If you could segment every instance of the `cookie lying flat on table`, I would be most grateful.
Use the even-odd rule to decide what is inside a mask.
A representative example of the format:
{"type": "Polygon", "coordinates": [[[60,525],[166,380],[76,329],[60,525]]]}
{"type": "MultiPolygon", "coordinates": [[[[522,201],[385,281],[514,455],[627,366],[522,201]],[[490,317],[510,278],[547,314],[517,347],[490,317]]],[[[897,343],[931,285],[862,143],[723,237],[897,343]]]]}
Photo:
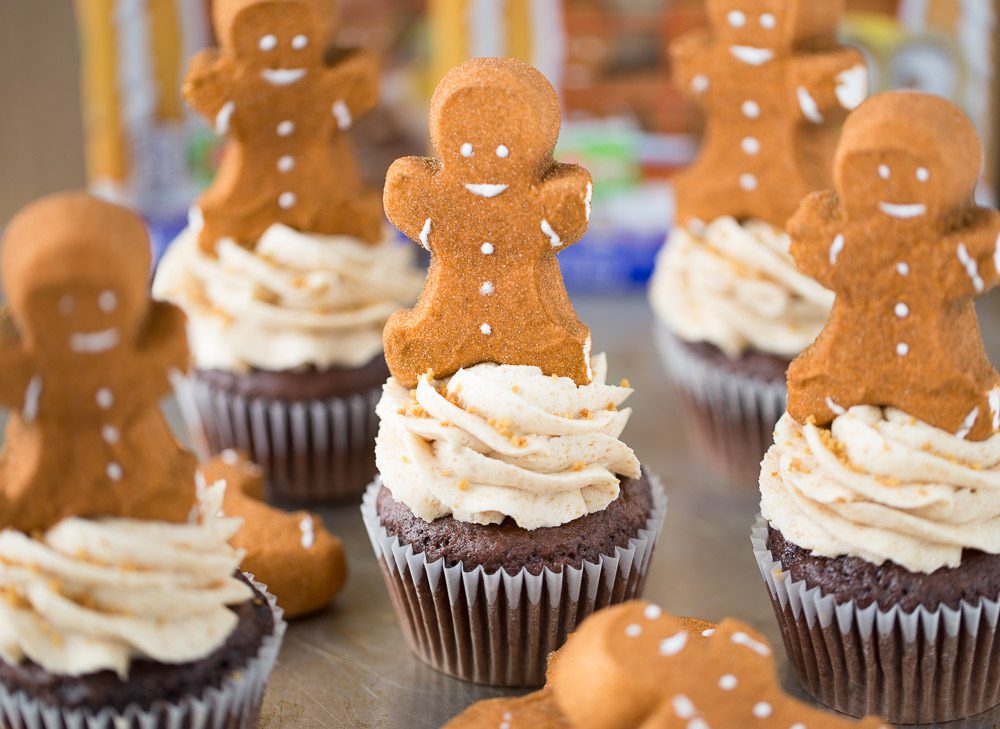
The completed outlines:
{"type": "Polygon", "coordinates": [[[238,452],[229,450],[202,466],[201,473],[206,485],[225,480],[227,486],[223,506],[226,515],[243,518],[244,524],[230,544],[246,552],[241,567],[269,588],[276,597],[287,618],[300,617],[324,609],[345,584],[347,577],[347,566],[341,541],[326,530],[319,517],[303,511],[290,514],[262,503],[263,477],[262,470],[238,452]]]}
{"type": "Polygon", "coordinates": [[[204,50],[193,58],[183,89],[188,104],[215,123],[216,133],[227,135],[228,143],[215,181],[197,203],[204,224],[198,240],[206,253],[213,253],[219,240],[227,237],[245,245],[254,244],[271,225],[278,222],[303,232],[352,235],[374,244],[381,237],[383,220],[379,195],[362,180],[346,130],[378,102],[378,58],[366,50],[330,49],[336,26],[333,0],[217,0],[213,4],[213,19],[221,49],[204,50]]]}
{"type": "Polygon", "coordinates": [[[196,460],[175,441],[159,409],[159,400],[171,391],[170,374],[187,367],[187,347],[183,314],[173,305],[149,301],[146,289],[151,261],[149,238],[141,219],[133,213],[80,192],[49,196],[24,208],[10,223],[3,241],[2,274],[8,307],[0,317],[0,404],[13,409],[0,459],[0,527],[28,532],[46,529],[65,517],[115,516],[185,522],[194,504],[193,475],[196,460]]]}
{"type": "Polygon", "coordinates": [[[717,627],[703,621],[670,617],[653,604],[635,601],[600,611],[585,621],[552,660],[546,689],[522,698],[489,700],[474,705],[446,725],[445,729],[650,729],[736,727],[833,729],[852,727],[877,729],[883,725],[873,718],[859,722],[813,708],[783,693],[774,667],[771,649],[763,638],[738,621],[726,619],[717,627]]]}
{"type": "Polygon", "coordinates": [[[415,387],[418,377],[431,370],[438,379],[482,362],[540,366],[545,374],[570,377],[578,384],[590,383],[590,332],[575,316],[563,283],[556,254],[583,237],[589,219],[592,185],[589,173],[577,166],[555,163],[552,157],[560,126],[559,104],[555,91],[536,68],[514,59],[473,58],[450,71],[434,92],[430,115],[430,134],[438,158],[407,157],[397,160],[388,171],[384,196],[385,211],[393,225],[432,254],[428,278],[416,308],[395,313],[385,328],[386,358],[394,378],[405,387],[415,387]]]}
{"type": "Polygon", "coordinates": [[[942,429],[979,442],[1000,431],[1000,377],[989,361],[981,339],[973,298],[1000,283],[998,251],[1000,212],[975,206],[973,195],[983,155],[974,126],[955,105],[937,96],[911,92],[892,92],[873,97],[848,118],[835,160],[836,190],[810,195],[789,223],[792,253],[799,268],[838,294],[829,321],[815,343],[793,362],[788,372],[789,412],[801,424],[812,418],[821,426],[855,405],[891,406],[942,429]]]}

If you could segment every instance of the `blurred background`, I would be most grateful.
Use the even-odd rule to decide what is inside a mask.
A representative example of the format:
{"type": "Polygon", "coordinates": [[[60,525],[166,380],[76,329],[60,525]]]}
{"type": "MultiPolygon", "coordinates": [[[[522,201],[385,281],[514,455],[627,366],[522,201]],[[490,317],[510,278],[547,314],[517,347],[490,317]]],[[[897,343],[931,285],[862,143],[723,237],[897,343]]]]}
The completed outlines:
{"type": "MultiPolygon", "coordinates": [[[[672,37],[705,23],[702,0],[341,0],[341,44],[376,48],[385,58],[381,108],[358,123],[354,132],[369,176],[378,184],[394,157],[425,151],[427,100],[445,70],[469,56],[514,55],[534,63],[560,91],[565,109],[559,157],[586,165],[597,180],[594,218],[587,239],[560,258],[572,287],[594,291],[620,290],[644,284],[673,217],[668,178],[694,154],[700,121],[697,113],[671,84],[667,46],[672,37]]],[[[0,226],[26,202],[54,190],[84,186],[143,212],[161,249],[184,224],[189,203],[212,176],[220,145],[204,121],[185,110],[178,93],[189,57],[212,42],[208,0],[4,0],[0,2],[0,226]]],[[[976,123],[989,151],[981,195],[992,203],[1000,153],[997,103],[996,0],[849,0],[842,36],[866,53],[875,89],[906,87],[935,91],[959,103],[976,123]]]]}

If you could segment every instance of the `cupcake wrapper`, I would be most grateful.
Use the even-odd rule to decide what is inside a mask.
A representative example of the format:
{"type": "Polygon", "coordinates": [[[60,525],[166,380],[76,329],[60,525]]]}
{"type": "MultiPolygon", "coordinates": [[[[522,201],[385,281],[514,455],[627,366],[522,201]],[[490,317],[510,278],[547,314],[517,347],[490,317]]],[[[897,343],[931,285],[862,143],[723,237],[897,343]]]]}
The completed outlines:
{"type": "Polygon", "coordinates": [[[692,353],[662,323],[655,326],[656,343],[669,375],[682,396],[688,418],[695,426],[694,433],[699,448],[707,458],[736,481],[756,484],[763,455],[772,442],[774,427],[787,408],[787,390],[784,382],[767,382],[746,377],[721,368],[692,353]]]}
{"type": "Polygon", "coordinates": [[[508,687],[532,687],[544,684],[548,656],[563,644],[579,623],[596,610],[641,596],[652,555],[666,515],[667,497],[659,480],[650,475],[654,504],[644,528],[612,557],[602,555],[599,561],[557,571],[545,569],[537,576],[524,569],[512,576],[502,569],[489,574],[480,566],[467,572],[461,563],[447,568],[444,558],[431,562],[385,530],[376,512],[376,498],[382,486],[380,478],[369,486],[360,509],[408,646],[420,659],[437,670],[474,683],[508,687]]]}
{"type": "Polygon", "coordinates": [[[175,385],[183,414],[190,427],[202,456],[208,456],[232,447],[246,452],[265,470],[269,500],[302,504],[358,499],[375,473],[374,443],[378,428],[375,407],[381,395],[381,387],[343,398],[291,401],[244,397],[221,390],[193,378],[185,378],[175,385]]]}
{"type": "Polygon", "coordinates": [[[287,626],[274,596],[268,593],[266,586],[256,582],[252,575],[246,574],[256,589],[265,595],[274,618],[274,629],[271,635],[265,637],[256,655],[242,669],[227,676],[220,687],[207,689],[202,696],[186,697],[176,703],[156,702],[148,710],[136,705],[127,707],[122,713],[108,708],[95,713],[84,709],[66,709],[47,704],[18,691],[10,692],[0,685],[0,726],[15,729],[254,729],[260,725],[261,706],[267,682],[275,664],[287,626]]]}
{"type": "Polygon", "coordinates": [[[908,613],[897,607],[882,611],[876,603],[862,609],[856,601],[837,604],[832,595],[824,595],[819,588],[808,588],[804,581],[793,581],[767,547],[768,523],[759,518],[752,532],[752,542],[758,565],[769,591],[788,655],[803,688],[819,701],[836,710],[854,716],[877,715],[895,724],[946,722],[973,716],[1000,704],[1000,641],[997,630],[1000,602],[985,599],[975,603],[963,601],[954,609],[943,605],[932,611],[922,607],[908,613]]]}

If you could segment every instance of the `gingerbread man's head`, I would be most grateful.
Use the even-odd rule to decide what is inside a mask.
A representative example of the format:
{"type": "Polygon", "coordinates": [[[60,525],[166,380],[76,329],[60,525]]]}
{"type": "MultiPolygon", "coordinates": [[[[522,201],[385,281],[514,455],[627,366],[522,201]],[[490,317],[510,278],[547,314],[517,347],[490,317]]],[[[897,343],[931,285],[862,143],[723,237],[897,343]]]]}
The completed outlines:
{"type": "Polygon", "coordinates": [[[957,107],[940,97],[916,92],[901,91],[881,94],[868,100],[851,115],[845,125],[834,163],[835,186],[848,217],[855,221],[873,218],[911,225],[920,225],[944,219],[956,210],[963,210],[971,203],[982,162],[982,150],[975,128],[957,107]]]}
{"type": "Polygon", "coordinates": [[[300,78],[304,70],[322,65],[325,54],[335,34],[336,20],[334,0],[216,0],[213,7],[214,25],[222,47],[226,52],[234,54],[249,71],[259,73],[266,79],[277,85],[284,85],[300,78]]]}
{"type": "Polygon", "coordinates": [[[733,54],[752,63],[756,60],[766,60],[797,48],[810,47],[827,47],[835,45],[836,25],[843,11],[843,0],[739,0],[708,0],[708,12],[713,31],[719,42],[730,45],[733,54]]]}
{"type": "Polygon", "coordinates": [[[541,73],[528,64],[510,59],[481,58],[465,62],[448,73],[438,86],[433,97],[430,114],[431,139],[442,165],[441,180],[464,189],[466,195],[490,198],[534,180],[551,165],[560,125],[559,101],[555,91],[541,73]]]}
{"type": "Polygon", "coordinates": [[[82,359],[113,350],[134,338],[148,311],[147,282],[151,265],[150,245],[146,229],[139,216],[83,193],[66,193],[49,196],[25,208],[9,224],[2,247],[2,280],[12,317],[27,348],[52,358],[82,359]]]}

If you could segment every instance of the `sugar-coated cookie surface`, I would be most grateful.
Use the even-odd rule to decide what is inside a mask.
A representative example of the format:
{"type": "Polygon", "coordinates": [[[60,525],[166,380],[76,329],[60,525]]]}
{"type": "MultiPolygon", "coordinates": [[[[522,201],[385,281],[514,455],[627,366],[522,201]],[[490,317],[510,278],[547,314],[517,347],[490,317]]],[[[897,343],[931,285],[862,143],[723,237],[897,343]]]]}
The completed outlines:
{"type": "Polygon", "coordinates": [[[418,377],[430,370],[440,379],[479,362],[540,366],[545,374],[566,376],[583,385],[590,381],[590,332],[577,319],[563,285],[556,254],[582,237],[588,225],[592,187],[590,175],[580,167],[555,163],[552,157],[560,126],[558,96],[543,76],[528,64],[509,58],[471,59],[452,70],[437,87],[432,101],[429,131],[438,158],[401,158],[389,170],[384,195],[385,211],[393,224],[432,254],[430,273],[416,308],[394,314],[385,330],[385,355],[394,378],[405,387],[415,387],[418,377]]]}
{"type": "Polygon", "coordinates": [[[52,195],[28,206],[7,227],[0,263],[8,307],[0,315],[0,404],[13,410],[0,457],[0,527],[29,532],[48,528],[64,518],[108,516],[186,522],[195,502],[194,473],[195,459],[175,441],[157,403],[171,391],[170,374],[188,367],[188,353],[182,312],[171,304],[150,302],[147,287],[151,258],[149,238],[139,216],[80,192],[52,195]]]}
{"type": "Polygon", "coordinates": [[[201,466],[201,474],[206,485],[225,480],[226,490],[223,508],[226,516],[243,518],[243,526],[231,541],[233,546],[246,552],[240,569],[252,574],[275,595],[287,618],[300,617],[323,609],[343,587],[347,578],[347,565],[341,541],[327,531],[319,517],[304,511],[288,513],[263,503],[263,477],[261,469],[249,461],[244,454],[229,450],[201,466]]]}
{"type": "Polygon", "coordinates": [[[486,701],[474,705],[447,725],[446,729],[658,729],[754,726],[763,729],[863,727],[877,729],[883,725],[869,718],[860,722],[813,708],[783,693],[774,666],[771,648],[762,637],[738,621],[726,619],[718,627],[700,620],[670,617],[658,607],[640,600],[602,610],[586,620],[551,661],[546,689],[523,698],[486,701]]]}
{"type": "Polygon", "coordinates": [[[252,244],[275,222],[303,232],[350,235],[372,243],[380,239],[383,217],[378,193],[362,180],[347,132],[355,119],[370,111],[378,102],[378,59],[368,51],[330,48],[336,28],[334,0],[215,0],[212,17],[221,48],[202,51],[192,61],[183,89],[187,103],[214,123],[216,132],[229,140],[216,180],[197,203],[203,222],[199,240],[206,253],[212,253],[218,240],[228,237],[242,244],[252,244]]]}
{"type": "Polygon", "coordinates": [[[838,294],[830,318],[818,339],[789,368],[789,413],[800,423],[812,418],[822,426],[855,405],[891,406],[932,425],[970,440],[981,441],[1000,431],[1000,376],[987,359],[972,299],[998,284],[1000,212],[975,206],[973,195],[983,155],[974,127],[958,108],[939,97],[913,92],[892,92],[873,97],[848,118],[835,160],[835,190],[809,195],[789,224],[793,255],[799,268],[838,294]]]}
{"type": "Polygon", "coordinates": [[[782,0],[766,3],[743,0],[708,0],[710,30],[693,32],[678,40],[671,46],[675,83],[706,112],[706,130],[697,161],[675,181],[679,222],[686,225],[692,218],[708,222],[726,214],[741,219],[759,218],[781,228],[805,194],[829,186],[829,166],[839,126],[848,110],[855,108],[868,94],[868,78],[860,52],[837,45],[836,24],[843,10],[843,0],[782,0]]]}

